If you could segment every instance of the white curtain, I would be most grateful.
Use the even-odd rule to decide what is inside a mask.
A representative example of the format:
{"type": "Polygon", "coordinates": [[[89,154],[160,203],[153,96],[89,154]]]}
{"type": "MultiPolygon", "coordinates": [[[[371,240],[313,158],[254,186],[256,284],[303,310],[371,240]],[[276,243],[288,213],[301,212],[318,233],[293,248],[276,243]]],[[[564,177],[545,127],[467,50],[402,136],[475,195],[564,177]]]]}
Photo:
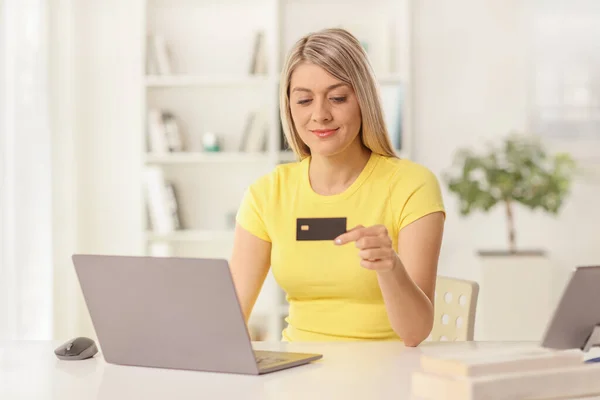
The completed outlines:
{"type": "Polygon", "coordinates": [[[52,262],[51,146],[48,111],[47,0],[0,0],[0,339],[50,339],[52,335],[52,262]]]}

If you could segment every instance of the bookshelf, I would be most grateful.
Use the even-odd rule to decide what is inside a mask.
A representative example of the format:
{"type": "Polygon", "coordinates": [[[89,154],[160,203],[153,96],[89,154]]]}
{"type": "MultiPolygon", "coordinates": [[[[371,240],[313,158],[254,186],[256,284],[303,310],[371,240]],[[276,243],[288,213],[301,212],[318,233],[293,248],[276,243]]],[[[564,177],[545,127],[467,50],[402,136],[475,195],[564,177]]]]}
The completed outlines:
{"type": "Polygon", "coordinates": [[[189,87],[231,87],[256,86],[270,84],[276,84],[274,77],[249,76],[203,75],[184,75],[180,76],[147,76],[145,80],[147,88],[189,87]]]}
{"type": "MultiPolygon", "coordinates": [[[[212,163],[252,163],[271,162],[266,154],[257,153],[231,152],[174,152],[165,154],[146,154],[146,164],[189,164],[212,163]]],[[[282,153],[281,158],[291,161],[293,160],[293,154],[282,153]]]]}
{"type": "MultiPolygon", "coordinates": [[[[249,184],[281,163],[295,162],[295,156],[286,149],[280,127],[278,100],[279,73],[288,50],[299,37],[309,32],[335,26],[347,28],[359,38],[369,53],[380,85],[388,125],[392,132],[392,140],[400,157],[411,158],[411,139],[410,0],[377,0],[367,8],[361,0],[319,2],[315,0],[145,0],[144,24],[146,41],[142,44],[147,62],[142,78],[144,99],[142,160],[145,173],[141,183],[148,217],[140,228],[145,239],[146,252],[150,255],[230,258],[233,238],[234,216],[243,194],[249,184]],[[262,46],[255,45],[260,36],[262,46]]],[[[250,320],[251,334],[254,340],[279,340],[288,310],[284,295],[269,272],[250,320]]]]}

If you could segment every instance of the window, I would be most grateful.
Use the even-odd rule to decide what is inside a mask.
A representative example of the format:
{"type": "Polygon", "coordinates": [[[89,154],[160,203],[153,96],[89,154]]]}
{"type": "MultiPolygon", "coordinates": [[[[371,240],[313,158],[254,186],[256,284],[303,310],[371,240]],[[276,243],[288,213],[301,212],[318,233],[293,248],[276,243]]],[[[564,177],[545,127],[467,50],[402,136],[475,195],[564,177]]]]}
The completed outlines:
{"type": "Polygon", "coordinates": [[[0,339],[50,339],[52,332],[52,275],[51,164],[50,130],[48,120],[46,0],[38,0],[23,2],[19,0],[3,0],[0,4],[0,248],[0,339]]]}
{"type": "Polygon", "coordinates": [[[548,13],[537,16],[534,25],[535,61],[534,122],[535,130],[545,135],[554,136],[568,136],[573,139],[595,137],[600,139],[600,13],[570,13],[548,13]]]}

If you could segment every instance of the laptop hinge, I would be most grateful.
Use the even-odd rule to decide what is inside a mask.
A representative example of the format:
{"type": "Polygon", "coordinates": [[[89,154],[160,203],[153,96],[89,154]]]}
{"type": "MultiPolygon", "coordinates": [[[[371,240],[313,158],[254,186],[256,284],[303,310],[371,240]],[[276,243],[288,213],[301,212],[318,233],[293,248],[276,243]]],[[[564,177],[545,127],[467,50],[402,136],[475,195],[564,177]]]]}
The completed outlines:
{"type": "Polygon", "coordinates": [[[589,351],[592,347],[600,347],[600,324],[597,324],[593,329],[591,333],[587,339],[582,349],[585,352],[589,351]]]}

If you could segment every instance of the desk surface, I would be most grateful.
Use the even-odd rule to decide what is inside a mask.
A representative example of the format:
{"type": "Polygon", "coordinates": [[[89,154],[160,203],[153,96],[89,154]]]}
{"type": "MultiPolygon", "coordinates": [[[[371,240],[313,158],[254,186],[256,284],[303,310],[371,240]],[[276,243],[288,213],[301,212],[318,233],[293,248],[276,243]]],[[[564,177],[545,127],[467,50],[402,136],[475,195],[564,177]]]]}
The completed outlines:
{"type": "Polygon", "coordinates": [[[418,366],[420,355],[458,350],[475,351],[485,348],[532,348],[534,343],[454,342],[427,342],[416,348],[408,348],[396,342],[340,343],[254,343],[255,349],[268,350],[281,350],[322,353],[324,358],[311,364],[260,376],[253,376],[121,366],[106,363],[99,352],[94,358],[82,361],[62,361],[57,359],[52,351],[63,342],[0,342],[0,399],[76,400],[103,399],[117,400],[124,399],[210,399],[214,398],[237,399],[302,399],[313,398],[340,399],[410,399],[410,375],[418,366]]]}

